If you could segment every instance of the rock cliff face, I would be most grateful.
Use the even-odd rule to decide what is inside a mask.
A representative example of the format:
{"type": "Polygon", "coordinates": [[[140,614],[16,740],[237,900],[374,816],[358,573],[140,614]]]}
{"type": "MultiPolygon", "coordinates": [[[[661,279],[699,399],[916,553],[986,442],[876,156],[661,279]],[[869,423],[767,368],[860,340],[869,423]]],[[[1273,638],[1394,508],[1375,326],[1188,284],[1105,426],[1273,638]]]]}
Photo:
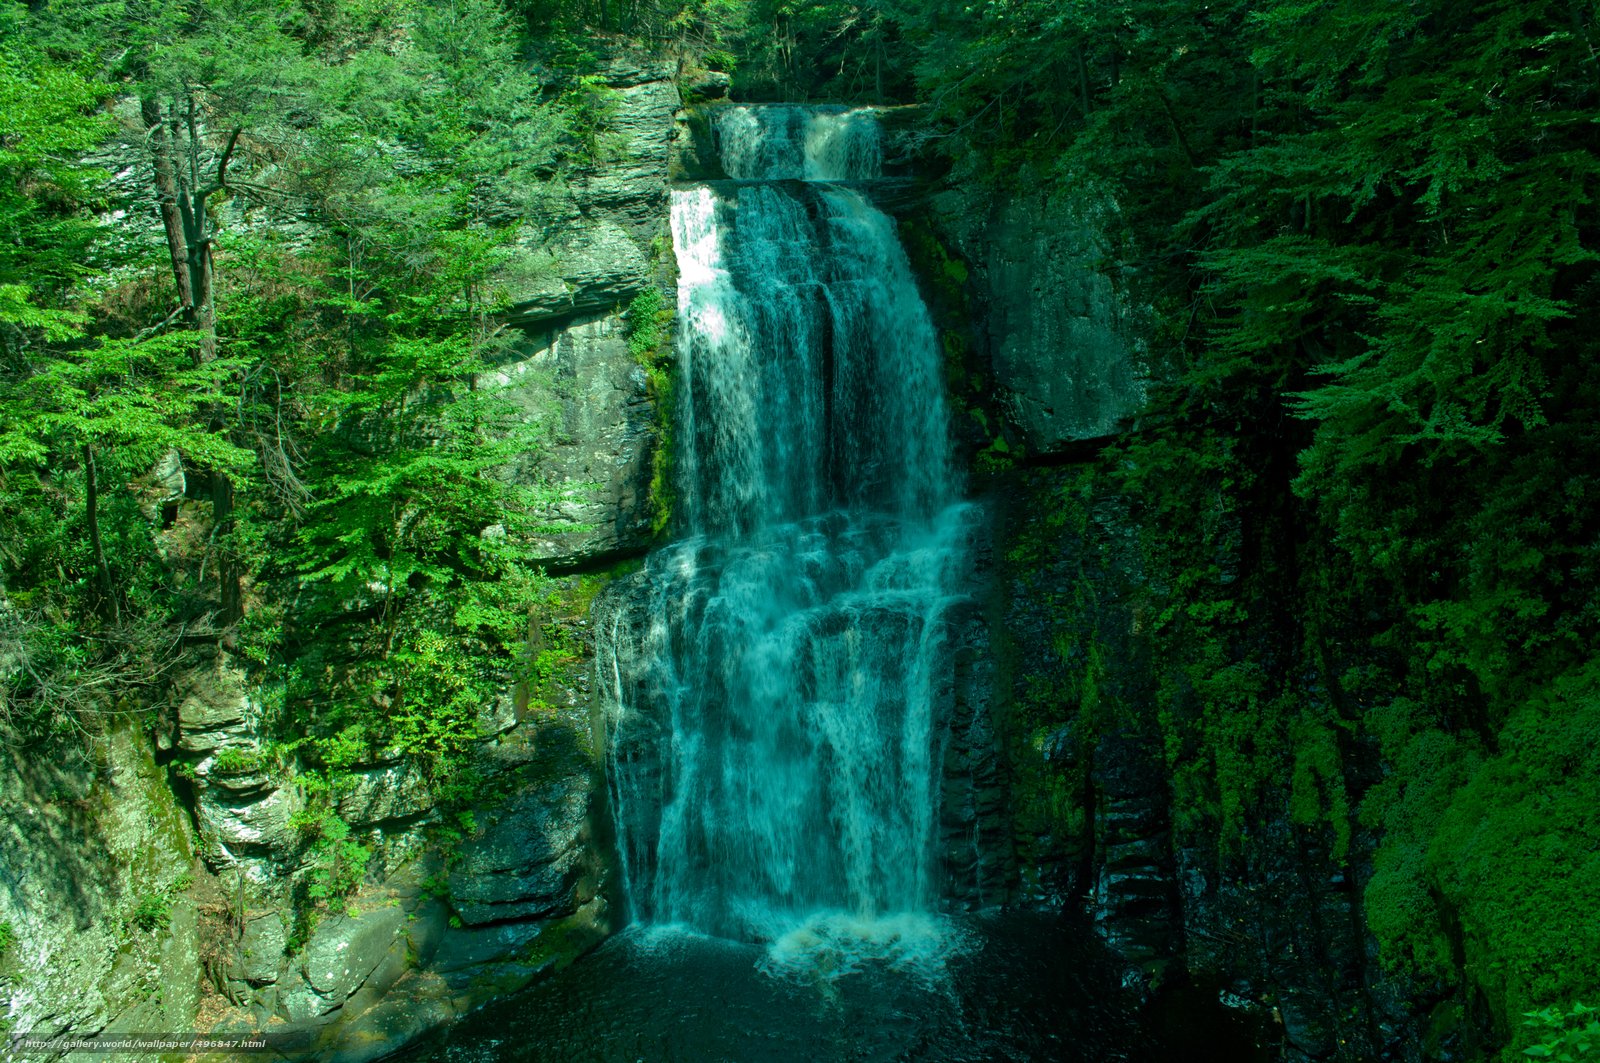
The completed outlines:
{"type": "MultiPolygon", "coordinates": [[[[955,904],[1083,905],[1127,962],[1129,984],[1149,987],[1187,976],[1279,1021],[1291,1059],[1412,1058],[1396,993],[1375,974],[1360,924],[1361,858],[1341,866],[1278,813],[1263,818],[1227,860],[1206,832],[1178,819],[1158,719],[1175,706],[1139,596],[1147,577],[1136,518],[1084,452],[1122,431],[1156,372],[1144,355],[1142,314],[1118,273],[1111,207],[1081,198],[946,188],[921,197],[892,184],[887,205],[937,236],[947,275],[924,277],[956,373],[982,401],[960,429],[980,490],[995,496],[995,527],[976,564],[988,597],[960,614],[939,822],[946,895],[955,904]],[[999,469],[981,460],[985,441],[1009,437],[1050,465],[999,469]]],[[[482,711],[481,800],[469,816],[446,819],[420,772],[397,757],[353,766],[332,807],[374,858],[350,908],[309,923],[297,916],[314,859],[307,838],[305,786],[265,739],[264,707],[241,663],[220,650],[184,674],[154,738],[113,726],[82,756],[58,765],[0,764],[0,917],[19,942],[0,962],[7,1017],[14,1028],[53,1033],[192,1028],[206,981],[222,985],[233,1029],[275,1029],[289,1055],[366,1060],[574,958],[609,933],[618,911],[610,892],[603,730],[594,720],[586,601],[568,582],[582,608],[550,619],[571,650],[537,692],[508,693],[482,711]],[[448,858],[430,840],[455,835],[448,858]]],[[[492,377],[549,435],[509,473],[550,490],[530,556],[555,569],[585,570],[643,552],[652,536],[659,420],[646,371],[632,352],[618,311],[651,285],[665,286],[668,176],[720,179],[706,125],[683,113],[669,70],[622,60],[607,68],[615,105],[597,163],[571,180],[548,251],[553,273],[512,296],[521,341],[492,377]]],[[[1218,567],[1236,573],[1244,551],[1234,548],[1218,567]]]]}
{"type": "MultiPolygon", "coordinates": [[[[604,938],[612,924],[601,760],[591,718],[585,606],[550,619],[568,651],[538,687],[486,707],[478,724],[485,738],[473,765],[485,797],[465,816],[443,823],[426,780],[402,760],[354,766],[336,799],[336,813],[375,854],[372,869],[383,872],[361,889],[350,912],[301,929],[302,942],[283,936],[307,847],[289,826],[298,798],[291,772],[219,779],[214,756],[195,764],[197,818],[211,869],[242,868],[252,887],[231,950],[230,991],[241,1027],[281,1026],[294,1050],[342,1060],[371,1058],[571,959],[604,938]],[[460,840],[443,848],[427,844],[442,831],[460,840]]],[[[514,297],[510,321],[524,337],[490,378],[530,420],[547,429],[545,445],[523,456],[509,474],[549,491],[541,530],[526,546],[531,559],[554,569],[593,567],[643,551],[652,534],[651,480],[657,447],[657,416],[644,368],[631,351],[619,313],[638,292],[663,281],[659,250],[667,234],[666,163],[679,96],[666,66],[618,60],[605,69],[614,96],[598,161],[570,181],[551,246],[555,275],[514,297]]],[[[229,681],[199,682],[179,714],[179,754],[203,755],[212,734],[250,749],[248,683],[237,673],[229,681]]],[[[573,576],[562,599],[587,601],[573,576]]]]}
{"type": "Polygon", "coordinates": [[[992,369],[994,396],[1032,455],[1056,453],[1077,442],[1108,437],[1142,406],[1150,373],[1142,337],[1141,311],[1128,295],[1118,273],[1112,228],[1113,206],[1090,198],[1036,193],[991,193],[956,187],[934,194],[927,203],[932,225],[971,271],[969,297],[977,309],[977,343],[992,369]]]}
{"type": "Polygon", "coordinates": [[[0,924],[10,929],[8,947],[0,951],[0,999],[8,1028],[46,1036],[97,1031],[145,1031],[189,1029],[202,992],[198,942],[198,903],[189,894],[191,856],[189,826],[146,739],[131,727],[118,723],[66,756],[34,759],[0,748],[0,924]]]}
{"type": "Polygon", "coordinates": [[[642,552],[651,538],[654,513],[650,490],[658,439],[657,416],[645,369],[631,352],[618,312],[647,287],[670,284],[670,244],[666,183],[680,98],[669,65],[617,59],[603,69],[613,96],[596,160],[573,177],[556,211],[555,237],[544,250],[553,257],[553,273],[528,291],[514,292],[510,320],[524,332],[516,357],[496,370],[494,381],[510,387],[509,397],[536,422],[549,428],[546,446],[520,461],[514,476],[549,488],[540,536],[528,547],[547,566],[572,567],[642,552]]]}
{"type": "Polygon", "coordinates": [[[631,352],[619,318],[611,314],[573,321],[525,325],[518,360],[497,367],[496,381],[508,387],[511,400],[549,431],[543,446],[520,459],[512,475],[547,488],[550,497],[539,514],[541,524],[529,551],[551,567],[574,567],[641,552],[650,541],[655,511],[650,489],[658,443],[657,414],[645,370],[631,352]]]}
{"type": "MultiPolygon", "coordinates": [[[[580,955],[610,932],[609,825],[591,711],[587,608],[595,578],[569,576],[542,613],[539,640],[561,642],[534,686],[512,690],[480,712],[476,807],[445,816],[420,770],[399,756],[351,766],[332,793],[316,800],[289,756],[273,745],[259,688],[243,661],[224,649],[205,652],[177,680],[152,735],[117,726],[60,765],[0,765],[0,918],[18,942],[0,961],[0,998],[12,1029],[83,1036],[115,1030],[271,1029],[288,1056],[366,1060],[580,955]],[[318,876],[317,809],[327,807],[371,855],[364,879],[346,909],[310,918],[307,891],[318,876]],[[215,987],[224,995],[197,1019],[203,993],[215,987]]],[[[547,489],[549,501],[527,555],[549,569],[593,569],[644,550],[653,532],[650,485],[658,443],[657,415],[644,370],[630,348],[620,312],[646,287],[671,284],[659,255],[669,236],[665,176],[679,98],[669,65],[616,59],[604,68],[611,103],[594,164],[568,180],[547,247],[552,272],[514,296],[509,322],[522,338],[490,377],[547,436],[508,473],[547,489]]]]}
{"type": "MultiPolygon", "coordinates": [[[[1123,495],[1096,451],[1129,433],[1161,368],[1149,363],[1142,334],[1150,324],[1119,261],[1114,208],[1065,193],[998,191],[936,183],[919,198],[895,205],[910,227],[928,232],[919,262],[950,353],[951,382],[971,417],[961,432],[973,458],[974,489],[995,507],[987,614],[967,642],[985,688],[960,699],[951,732],[943,808],[951,898],[964,903],[1011,902],[1084,908],[1127,965],[1126,984],[1148,991],[1189,983],[1259,1017],[1292,1060],[1420,1059],[1402,990],[1379,970],[1360,913],[1371,839],[1354,838],[1348,861],[1336,860],[1322,837],[1291,820],[1286,802],[1260,810],[1236,839],[1187,813],[1161,721],[1204,711],[1189,686],[1182,647],[1150,612],[1153,549],[1134,500],[1123,495]]],[[[1232,584],[1259,550],[1235,518],[1216,535],[1215,579],[1232,584]]],[[[1253,659],[1272,656],[1270,636],[1231,651],[1253,659]]],[[[1272,625],[1270,608],[1256,602],[1252,631],[1272,625]]],[[[1301,687],[1316,699],[1318,681],[1308,667],[1301,687]]]]}
{"type": "MultiPolygon", "coordinates": [[[[1001,713],[1020,900],[1083,907],[1128,964],[1128,983],[1149,988],[1189,981],[1268,1022],[1290,1060],[1421,1059],[1401,988],[1380,972],[1360,912],[1371,838],[1355,837],[1348,861],[1336,859],[1320,834],[1290,819],[1287,795],[1254,811],[1237,837],[1220,838],[1213,822],[1184,815],[1160,721],[1198,711],[1194,693],[1161,641],[1168,638],[1144,609],[1150,582],[1137,520],[1098,465],[1083,463],[1007,473],[1000,520],[996,639],[999,679],[994,697],[1001,713]]],[[[1223,538],[1234,545],[1219,559],[1220,579],[1238,579],[1242,541],[1237,528],[1223,538]]]]}

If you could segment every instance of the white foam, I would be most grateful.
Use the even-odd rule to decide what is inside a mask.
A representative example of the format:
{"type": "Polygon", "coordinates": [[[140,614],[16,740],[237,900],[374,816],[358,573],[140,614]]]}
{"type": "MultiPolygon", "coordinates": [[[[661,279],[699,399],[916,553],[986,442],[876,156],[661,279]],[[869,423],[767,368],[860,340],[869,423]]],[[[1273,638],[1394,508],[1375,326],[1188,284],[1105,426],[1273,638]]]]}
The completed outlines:
{"type": "Polygon", "coordinates": [[[905,974],[924,985],[934,986],[947,979],[949,962],[971,950],[971,933],[946,917],[923,912],[905,912],[871,916],[839,911],[815,912],[774,939],[758,966],[765,974],[809,982],[830,982],[874,968],[905,974]]]}

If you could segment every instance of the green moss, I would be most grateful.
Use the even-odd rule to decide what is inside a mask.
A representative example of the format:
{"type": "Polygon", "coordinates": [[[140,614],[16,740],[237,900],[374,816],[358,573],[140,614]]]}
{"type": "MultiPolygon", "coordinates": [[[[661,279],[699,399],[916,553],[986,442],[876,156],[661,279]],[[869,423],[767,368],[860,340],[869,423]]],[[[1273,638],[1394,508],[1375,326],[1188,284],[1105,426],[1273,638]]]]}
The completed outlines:
{"type": "Polygon", "coordinates": [[[673,446],[673,431],[671,415],[675,389],[673,376],[670,367],[656,367],[648,371],[650,392],[655,404],[657,424],[657,434],[649,490],[652,518],[652,534],[658,538],[663,537],[671,526],[675,500],[672,484],[673,446]]]}
{"type": "Polygon", "coordinates": [[[1592,665],[1535,696],[1513,716],[1502,734],[1498,755],[1484,760],[1455,794],[1428,845],[1426,859],[1429,876],[1460,922],[1466,972],[1486,992],[1503,1022],[1524,1011],[1600,994],[1600,665],[1592,665]]]}
{"type": "Polygon", "coordinates": [[[652,534],[659,537],[670,527],[673,508],[671,481],[672,427],[671,420],[674,392],[673,370],[671,356],[673,310],[660,289],[652,286],[639,293],[630,304],[625,314],[625,332],[631,353],[645,370],[649,393],[654,405],[656,421],[656,438],[649,489],[652,534]]]}
{"type": "Polygon", "coordinates": [[[1005,470],[1014,466],[1016,459],[1011,447],[1003,436],[994,438],[990,445],[978,453],[974,459],[974,466],[978,471],[991,474],[1005,470]]]}
{"type": "Polygon", "coordinates": [[[567,691],[582,686],[589,668],[589,638],[586,626],[596,600],[612,581],[637,569],[642,562],[631,558],[601,572],[570,576],[552,580],[546,594],[534,605],[528,620],[527,662],[521,672],[517,700],[520,710],[544,716],[553,715],[557,706],[567,703],[567,691]]]}
{"type": "Polygon", "coordinates": [[[970,271],[966,264],[946,247],[926,221],[919,218],[909,218],[901,221],[899,228],[901,242],[917,273],[932,284],[937,301],[947,307],[960,307],[965,305],[966,295],[964,288],[970,277],[970,271]]]}
{"type": "Polygon", "coordinates": [[[1308,829],[1328,825],[1333,835],[1332,854],[1334,860],[1342,864],[1348,859],[1351,839],[1351,808],[1343,777],[1344,765],[1335,729],[1329,720],[1304,711],[1290,723],[1290,735],[1293,763],[1290,803],[1290,818],[1293,823],[1308,829]]]}
{"type": "Polygon", "coordinates": [[[584,910],[555,921],[546,926],[528,946],[524,955],[527,962],[536,967],[551,964],[554,970],[561,970],[593,948],[604,938],[604,929],[598,928],[592,915],[584,910]]]}
{"type": "Polygon", "coordinates": [[[1600,795],[1600,665],[1588,665],[1535,693],[1508,719],[1495,754],[1486,757],[1473,741],[1437,730],[1423,707],[1403,699],[1368,713],[1371,728],[1380,738],[1393,770],[1363,802],[1363,821],[1385,828],[1365,897],[1367,920],[1387,964],[1420,977],[1478,989],[1488,1001],[1501,1028],[1516,1031],[1511,1059],[1535,1034],[1517,1028],[1516,1015],[1600,995],[1600,795]]]}
{"type": "Polygon", "coordinates": [[[942,242],[926,218],[914,217],[901,220],[899,228],[901,241],[915,274],[921,279],[939,334],[948,395],[957,415],[972,420],[981,436],[991,441],[973,458],[976,471],[990,476],[1011,468],[1024,457],[1024,450],[1017,440],[1004,437],[1001,419],[992,414],[993,394],[972,342],[971,324],[975,316],[968,290],[970,271],[966,263],[942,242]]]}
{"type": "Polygon", "coordinates": [[[1104,480],[1097,468],[1089,465],[1007,474],[1014,519],[1003,543],[1006,581],[1025,590],[1025,644],[1008,650],[1003,685],[1008,711],[1005,724],[1017,850],[1024,867],[1078,858],[1093,841],[1088,799],[1094,747],[1107,728],[1125,722],[1134,710],[1122,704],[1111,674],[1117,658],[1102,624],[1100,585],[1108,566],[1093,519],[1094,504],[1104,480]]]}

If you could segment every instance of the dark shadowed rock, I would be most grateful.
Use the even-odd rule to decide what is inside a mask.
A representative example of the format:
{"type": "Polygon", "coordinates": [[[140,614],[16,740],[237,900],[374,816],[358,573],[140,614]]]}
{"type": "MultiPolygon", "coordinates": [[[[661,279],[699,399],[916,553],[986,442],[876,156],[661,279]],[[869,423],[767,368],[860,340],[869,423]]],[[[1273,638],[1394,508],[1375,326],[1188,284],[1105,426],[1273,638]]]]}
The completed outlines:
{"type": "Polygon", "coordinates": [[[1110,230],[1115,206],[1085,198],[1048,198],[1042,194],[1000,195],[990,201],[964,187],[939,194],[931,199],[932,217],[972,268],[972,282],[997,388],[996,396],[1033,454],[1058,452],[1075,442],[1109,436],[1143,405],[1149,372],[1139,312],[1120,288],[1110,230]]]}
{"type": "Polygon", "coordinates": [[[495,813],[493,822],[479,834],[463,843],[449,879],[453,903],[463,922],[474,925],[559,914],[575,909],[575,889],[581,871],[591,787],[586,774],[565,776],[519,794],[495,813]]]}

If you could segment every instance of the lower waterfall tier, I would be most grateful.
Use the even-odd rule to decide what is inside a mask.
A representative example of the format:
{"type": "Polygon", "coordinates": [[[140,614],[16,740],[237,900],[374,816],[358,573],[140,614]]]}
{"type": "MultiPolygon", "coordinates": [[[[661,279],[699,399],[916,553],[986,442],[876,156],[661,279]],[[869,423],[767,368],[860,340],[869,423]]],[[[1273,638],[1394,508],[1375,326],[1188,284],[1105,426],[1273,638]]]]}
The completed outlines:
{"type": "Polygon", "coordinates": [[[651,923],[680,923],[733,938],[774,941],[828,914],[848,920],[929,911],[937,904],[936,859],[939,767],[949,702],[949,613],[964,601],[967,549],[978,511],[959,504],[922,523],[840,513],[773,527],[733,543],[697,536],[656,552],[600,626],[602,683],[610,682],[613,799],[634,915],[651,923]]]}

